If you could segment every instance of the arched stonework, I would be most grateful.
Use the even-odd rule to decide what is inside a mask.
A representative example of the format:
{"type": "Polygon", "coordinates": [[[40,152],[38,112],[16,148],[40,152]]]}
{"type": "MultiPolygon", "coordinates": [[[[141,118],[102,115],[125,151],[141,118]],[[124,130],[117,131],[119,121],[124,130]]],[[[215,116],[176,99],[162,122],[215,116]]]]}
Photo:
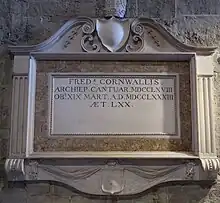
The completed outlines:
{"type": "Polygon", "coordinates": [[[183,44],[176,39],[161,26],[152,20],[148,19],[126,19],[120,20],[113,17],[109,19],[92,19],[83,17],[68,21],[62,28],[49,39],[37,45],[29,46],[10,46],[9,50],[14,55],[12,116],[9,155],[5,167],[10,181],[36,180],[52,180],[67,184],[83,192],[98,195],[129,195],[141,192],[155,185],[163,182],[181,180],[186,181],[215,180],[219,169],[219,163],[216,153],[212,106],[212,89],[214,68],[218,66],[216,47],[194,47],[183,44]],[[90,60],[103,61],[186,61],[190,63],[192,102],[192,153],[176,152],[122,152],[56,152],[34,152],[34,111],[36,76],[36,60],[77,60],[86,61],[90,60]]]}

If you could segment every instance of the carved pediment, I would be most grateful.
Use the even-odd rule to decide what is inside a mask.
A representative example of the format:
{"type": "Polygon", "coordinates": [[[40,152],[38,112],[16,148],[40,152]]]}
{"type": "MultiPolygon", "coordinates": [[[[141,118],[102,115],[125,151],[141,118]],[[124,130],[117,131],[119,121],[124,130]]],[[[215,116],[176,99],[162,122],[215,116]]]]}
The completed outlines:
{"type": "Polygon", "coordinates": [[[10,47],[11,52],[18,54],[26,54],[31,52],[52,53],[80,53],[86,52],[90,53],[99,52],[142,52],[146,53],[181,52],[195,52],[202,55],[210,55],[215,51],[216,47],[196,47],[183,44],[174,37],[162,26],[153,20],[149,19],[120,19],[113,17],[109,19],[93,19],[85,17],[70,20],[65,24],[51,37],[47,40],[37,45],[29,46],[22,46],[10,47]]]}

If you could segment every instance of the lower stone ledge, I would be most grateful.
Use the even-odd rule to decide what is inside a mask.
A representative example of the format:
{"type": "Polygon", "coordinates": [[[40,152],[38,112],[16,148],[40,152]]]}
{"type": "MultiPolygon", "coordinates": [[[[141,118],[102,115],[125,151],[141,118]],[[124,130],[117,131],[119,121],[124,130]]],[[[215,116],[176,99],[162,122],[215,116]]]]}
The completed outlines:
{"type": "MultiPolygon", "coordinates": [[[[170,160],[162,159],[117,159],[115,160],[99,159],[33,159],[7,159],[5,166],[9,181],[54,181],[59,182],[74,188],[84,193],[95,195],[133,195],[144,191],[159,184],[174,181],[195,181],[208,180],[213,181],[217,179],[218,167],[212,167],[207,170],[205,170],[203,161],[202,163],[199,159],[190,160],[168,159],[170,160]]],[[[211,162],[214,163],[213,159],[211,162]]]]}

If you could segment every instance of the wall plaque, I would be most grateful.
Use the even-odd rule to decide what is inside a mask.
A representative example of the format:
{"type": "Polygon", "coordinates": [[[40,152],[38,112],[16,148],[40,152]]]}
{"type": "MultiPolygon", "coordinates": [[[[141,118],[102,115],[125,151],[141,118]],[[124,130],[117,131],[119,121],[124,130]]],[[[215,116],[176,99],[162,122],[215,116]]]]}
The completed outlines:
{"type": "Polygon", "coordinates": [[[133,135],[131,136],[140,135],[147,136],[180,137],[179,108],[178,102],[179,100],[178,74],[159,74],[161,73],[140,74],[134,73],[130,74],[100,74],[102,73],[84,74],[55,73],[50,75],[50,100],[50,114],[49,118],[50,122],[50,135],[104,135],[133,135]]]}
{"type": "Polygon", "coordinates": [[[129,35],[132,39],[125,42],[122,49],[114,53],[108,53],[95,32],[95,19],[85,18],[77,18],[69,21],[57,32],[51,38],[40,44],[31,46],[10,47],[11,54],[15,54],[13,69],[12,108],[11,122],[9,156],[6,160],[5,167],[9,181],[56,181],[69,186],[83,193],[98,195],[130,195],[139,194],[156,185],[169,181],[179,181],[216,180],[219,172],[219,162],[216,151],[213,120],[213,74],[217,64],[218,53],[214,47],[195,47],[182,44],[159,25],[151,20],[141,19],[134,19],[129,35]],[[92,46],[86,50],[82,42],[92,46]],[[135,50],[139,44],[143,45],[141,49],[135,50]]]}

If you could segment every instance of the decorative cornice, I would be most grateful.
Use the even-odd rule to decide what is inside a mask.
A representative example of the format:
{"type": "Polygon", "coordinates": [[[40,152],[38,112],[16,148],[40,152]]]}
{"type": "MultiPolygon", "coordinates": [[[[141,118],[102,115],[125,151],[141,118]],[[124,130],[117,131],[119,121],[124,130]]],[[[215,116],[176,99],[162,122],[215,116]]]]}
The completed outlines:
{"type": "MultiPolygon", "coordinates": [[[[96,19],[92,19],[87,17],[80,17],[70,20],[66,23],[51,37],[47,40],[39,44],[30,46],[9,46],[10,52],[16,55],[27,55],[33,52],[42,52],[46,53],[52,46],[59,42],[60,39],[72,29],[72,33],[69,35],[68,39],[63,46],[68,46],[68,45],[72,39],[73,43],[78,41],[73,41],[79,38],[75,39],[79,32],[83,35],[81,36],[82,46],[77,52],[81,52],[84,53],[89,51],[84,44],[87,42],[91,47],[93,52],[97,52],[101,51],[100,46],[102,43],[98,38],[96,26],[96,19]]],[[[170,33],[161,25],[157,22],[151,19],[142,18],[138,19],[129,19],[130,25],[130,40],[125,41],[124,47],[127,49],[119,50],[115,50],[122,52],[130,51],[134,52],[142,52],[142,49],[145,42],[144,38],[141,34],[145,35],[147,31],[147,28],[152,30],[160,34],[172,47],[181,52],[193,52],[199,55],[210,55],[215,52],[217,47],[197,47],[184,44],[177,39],[170,33]],[[140,47],[133,49],[128,49],[131,47],[129,43],[134,43],[140,47]]],[[[160,48],[160,42],[154,39],[154,35],[152,37],[155,43],[158,48],[158,53],[161,53],[160,48]]],[[[127,19],[122,20],[115,20],[116,24],[113,28],[118,25],[123,27],[122,23],[127,19]]],[[[75,51],[70,53],[76,53],[75,51]]],[[[65,53],[65,50],[62,52],[65,53]]],[[[146,40],[146,44],[148,43],[146,40]]],[[[108,22],[108,20],[105,21],[108,22]]]]}
{"type": "Polygon", "coordinates": [[[34,59],[41,60],[58,60],[56,59],[63,60],[81,60],[86,61],[90,60],[107,61],[125,61],[123,60],[143,61],[190,61],[191,58],[195,56],[195,54],[190,52],[185,53],[187,52],[181,53],[183,52],[159,53],[142,53],[144,52],[138,53],[130,53],[128,52],[124,53],[120,52],[114,53],[103,52],[93,53],[86,53],[88,52],[82,53],[41,53],[36,52],[31,54],[32,55],[34,59]]]}

